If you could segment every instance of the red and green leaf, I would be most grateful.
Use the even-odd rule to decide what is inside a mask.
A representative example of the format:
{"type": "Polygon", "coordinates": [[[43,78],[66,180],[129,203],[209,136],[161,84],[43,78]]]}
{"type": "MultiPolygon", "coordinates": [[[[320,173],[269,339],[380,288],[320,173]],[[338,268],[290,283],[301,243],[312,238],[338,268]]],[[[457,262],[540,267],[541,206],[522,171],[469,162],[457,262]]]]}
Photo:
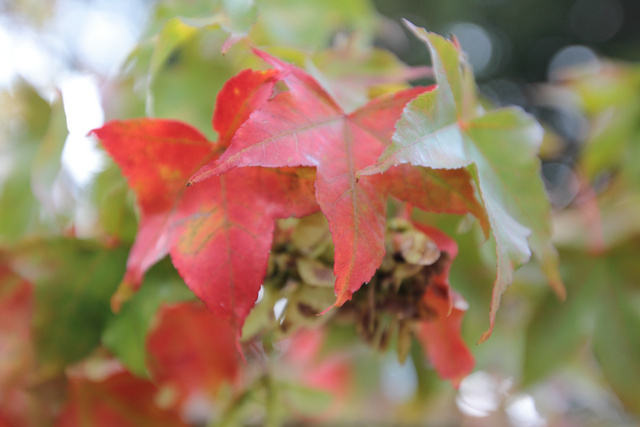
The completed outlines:
{"type": "Polygon", "coordinates": [[[219,160],[210,162],[191,178],[191,182],[197,182],[212,176],[227,173],[233,168],[250,166],[283,167],[313,166],[317,169],[316,188],[316,199],[328,221],[335,247],[334,271],[336,276],[335,290],[337,297],[336,306],[342,305],[364,283],[369,281],[380,264],[384,253],[384,241],[387,196],[395,195],[425,210],[460,214],[470,212],[483,219],[483,214],[475,199],[469,176],[464,170],[438,172],[421,168],[401,167],[392,174],[357,180],[355,172],[373,163],[389,142],[396,122],[408,101],[430,89],[418,87],[375,99],[347,115],[313,78],[300,69],[256,49],[255,53],[281,72],[281,80],[290,89],[274,96],[257,109],[236,132],[231,145],[219,160]]]}
{"type": "Polygon", "coordinates": [[[467,168],[476,182],[496,243],[498,269],[490,311],[490,327],[480,340],[485,340],[491,333],[502,294],[513,280],[514,269],[529,260],[532,251],[541,262],[551,284],[560,296],[564,298],[564,288],[557,270],[557,254],[551,242],[550,209],[539,174],[540,164],[537,155],[542,136],[542,129],[533,118],[520,109],[511,107],[485,112],[476,99],[474,82],[471,70],[456,45],[435,34],[430,33],[407,22],[408,27],[430,48],[437,85],[435,90],[420,95],[408,105],[397,124],[392,143],[379,158],[377,164],[360,172],[363,176],[384,172],[392,166],[407,163],[418,166],[443,169],[467,168]]]}

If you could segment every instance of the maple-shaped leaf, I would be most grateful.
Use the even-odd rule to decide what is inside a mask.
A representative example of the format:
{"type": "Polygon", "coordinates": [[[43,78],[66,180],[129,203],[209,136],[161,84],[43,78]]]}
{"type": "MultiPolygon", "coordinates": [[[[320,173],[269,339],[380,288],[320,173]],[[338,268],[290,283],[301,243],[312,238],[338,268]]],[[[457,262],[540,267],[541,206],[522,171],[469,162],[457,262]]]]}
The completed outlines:
{"type": "Polygon", "coordinates": [[[461,295],[450,289],[448,277],[451,265],[459,250],[455,241],[438,229],[415,223],[416,228],[428,235],[437,246],[440,251],[448,257],[447,261],[442,269],[433,278],[422,299],[422,304],[426,307],[433,318],[420,323],[417,333],[417,338],[423,346],[428,357],[441,378],[452,380],[453,385],[457,388],[461,380],[472,371],[475,363],[473,355],[465,343],[460,334],[463,317],[468,305],[461,295]]]}
{"type": "Polygon", "coordinates": [[[564,288],[557,269],[557,253],[551,242],[550,209],[539,173],[540,163],[537,154],[542,138],[542,129],[535,119],[518,108],[512,107],[485,112],[477,101],[472,73],[457,46],[438,35],[430,33],[405,21],[407,25],[428,47],[431,53],[437,88],[418,97],[408,105],[397,124],[392,143],[380,157],[376,165],[361,171],[360,176],[383,172],[392,166],[406,163],[433,168],[468,168],[477,184],[496,242],[498,268],[490,309],[490,329],[481,336],[483,342],[491,333],[502,294],[512,281],[514,270],[529,259],[532,251],[539,258],[552,286],[560,296],[564,298],[564,288]]]}
{"type": "Polygon", "coordinates": [[[93,426],[97,427],[110,426],[132,427],[145,425],[163,427],[184,427],[188,425],[181,420],[177,411],[161,409],[156,403],[156,399],[159,389],[151,382],[139,379],[120,368],[102,380],[92,380],[82,373],[75,373],[70,377],[68,401],[62,409],[55,425],[57,427],[93,426]]]}
{"type": "Polygon", "coordinates": [[[139,286],[144,272],[159,259],[169,253],[176,268],[189,287],[212,311],[233,324],[239,334],[245,318],[256,300],[266,269],[275,220],[279,218],[307,215],[317,210],[313,192],[313,173],[309,170],[247,168],[221,177],[215,177],[197,186],[185,188],[188,178],[207,160],[216,159],[226,143],[225,139],[249,112],[271,95],[264,88],[274,84],[275,71],[260,72],[247,70],[232,79],[219,94],[213,122],[222,139],[219,145],[212,144],[198,131],[186,124],[168,120],[138,119],[111,122],[93,132],[101,139],[105,148],[120,167],[137,197],[141,217],[139,230],[127,264],[127,272],[118,294],[114,298],[116,306],[139,286]],[[218,119],[228,104],[237,112],[232,120],[218,119]]]}
{"type": "Polygon", "coordinates": [[[155,382],[162,387],[169,387],[175,392],[179,405],[191,397],[204,396],[213,400],[220,386],[225,382],[232,382],[238,377],[240,364],[235,345],[235,332],[228,323],[217,316],[200,303],[183,303],[164,307],[160,310],[158,323],[147,339],[147,347],[149,355],[149,369],[155,382]]]}
{"type": "Polygon", "coordinates": [[[483,219],[483,213],[475,199],[469,176],[464,170],[438,171],[412,167],[397,167],[392,173],[356,181],[356,171],[374,163],[388,144],[396,122],[408,101],[430,88],[417,87],[375,99],[347,115],[313,78],[300,69],[256,49],[256,54],[281,72],[280,78],[290,90],[279,93],[257,108],[236,132],[231,144],[218,161],[213,161],[201,169],[190,181],[195,182],[245,166],[283,167],[288,166],[316,166],[316,199],[328,221],[335,249],[334,263],[336,306],[342,305],[363,283],[368,282],[381,262],[383,256],[387,197],[392,194],[424,210],[460,214],[470,212],[483,219]]]}

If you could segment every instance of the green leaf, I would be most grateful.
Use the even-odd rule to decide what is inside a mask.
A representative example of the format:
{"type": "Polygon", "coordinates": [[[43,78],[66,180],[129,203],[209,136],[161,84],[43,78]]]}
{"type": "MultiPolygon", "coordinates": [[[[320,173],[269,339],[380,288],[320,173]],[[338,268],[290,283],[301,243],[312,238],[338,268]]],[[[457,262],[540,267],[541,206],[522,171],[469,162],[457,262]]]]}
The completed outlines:
{"type": "Polygon", "coordinates": [[[575,69],[564,78],[560,86],[553,88],[557,91],[569,89],[564,98],[578,101],[579,106],[590,122],[589,131],[580,158],[581,171],[588,179],[595,179],[597,175],[605,171],[620,171],[635,186],[640,185],[640,170],[637,159],[640,136],[640,101],[637,96],[640,85],[640,67],[636,64],[617,64],[602,61],[597,68],[575,69]]]}
{"type": "MultiPolygon", "coordinates": [[[[201,16],[206,16],[206,12],[202,11],[195,15],[199,18],[173,17],[166,22],[158,35],[151,55],[149,67],[147,103],[147,115],[153,117],[155,112],[152,90],[156,77],[167,63],[180,54],[180,49],[185,47],[190,41],[208,36],[207,32],[217,33],[225,40],[219,44],[216,50],[224,55],[234,43],[247,35],[256,18],[256,10],[253,0],[220,0],[204,8],[209,9],[210,16],[202,19],[201,16]]],[[[215,99],[215,93],[210,93],[211,100],[215,99]]],[[[219,73],[208,73],[210,77],[219,73]]],[[[193,65],[187,69],[194,70],[193,65]]],[[[205,111],[210,114],[208,107],[205,111]]],[[[196,70],[203,67],[195,67],[196,70]]]]}
{"type": "Polygon", "coordinates": [[[438,88],[419,96],[407,106],[397,125],[391,145],[383,152],[376,165],[362,170],[359,175],[370,175],[383,172],[395,165],[406,163],[438,169],[467,167],[474,178],[496,242],[497,260],[497,274],[491,304],[489,330],[482,335],[481,342],[488,338],[492,330],[502,294],[512,282],[514,270],[529,260],[532,252],[541,261],[543,269],[556,292],[564,299],[564,290],[557,268],[557,254],[551,242],[550,209],[539,173],[541,165],[537,155],[542,138],[542,128],[534,119],[519,108],[506,108],[485,112],[477,101],[472,73],[463,55],[454,43],[407,22],[408,27],[429,47],[438,88]]]}
{"type": "Polygon", "coordinates": [[[19,82],[11,93],[0,93],[0,158],[2,162],[0,177],[0,243],[15,243],[26,235],[40,231],[41,208],[31,189],[31,176],[32,166],[41,142],[47,131],[51,115],[51,107],[33,88],[24,82],[19,82]]]}
{"type": "MultiPolygon", "coordinates": [[[[156,74],[175,50],[179,46],[200,31],[220,29],[224,29],[227,34],[227,41],[220,47],[223,54],[238,40],[247,35],[256,18],[256,10],[253,0],[222,0],[212,3],[209,17],[201,18],[173,17],[166,22],[159,34],[152,56],[149,70],[151,78],[156,74]]],[[[206,12],[202,11],[194,16],[206,16],[206,12]]]]}
{"type": "Polygon", "coordinates": [[[180,120],[196,127],[211,140],[216,140],[211,124],[212,114],[217,94],[227,80],[233,76],[239,68],[245,68],[246,51],[232,51],[223,56],[220,50],[228,34],[222,29],[197,30],[179,45],[155,73],[149,83],[149,90],[147,100],[147,116],[180,120]]]}
{"type": "Polygon", "coordinates": [[[110,298],[117,286],[124,272],[127,251],[121,248],[111,250],[103,248],[93,242],[58,238],[47,240],[33,240],[14,248],[8,256],[10,264],[17,272],[35,285],[35,314],[33,322],[37,356],[42,366],[42,375],[52,375],[62,370],[65,366],[82,358],[91,352],[99,343],[103,329],[111,313],[110,306],[110,298]]]}
{"type": "Polygon", "coordinates": [[[597,294],[600,284],[606,277],[606,270],[593,259],[580,256],[575,260],[570,261],[573,265],[566,273],[569,298],[565,302],[559,301],[551,292],[545,295],[531,319],[527,328],[524,355],[524,366],[522,382],[525,387],[543,379],[554,370],[571,361],[576,355],[582,345],[592,333],[595,317],[595,309],[598,299],[597,294]]]}
{"type": "Polygon", "coordinates": [[[137,220],[134,205],[134,197],[127,184],[125,179],[122,175],[117,167],[113,162],[109,162],[109,166],[96,177],[91,195],[94,203],[98,210],[98,220],[99,224],[108,235],[117,239],[122,242],[133,243],[137,230],[137,220]]]}
{"type": "Polygon", "coordinates": [[[348,1],[336,0],[257,0],[258,14],[257,28],[252,32],[252,36],[263,45],[283,45],[315,50],[328,47],[337,33],[344,33],[353,32],[359,36],[363,44],[370,44],[373,39],[376,21],[376,13],[369,0],[352,0],[348,1]]]}
{"type": "Polygon", "coordinates": [[[283,401],[291,407],[295,412],[309,416],[316,416],[320,415],[329,408],[334,398],[329,391],[309,387],[297,384],[281,382],[278,384],[283,401]]]}
{"type": "Polygon", "coordinates": [[[345,111],[352,111],[365,104],[373,97],[403,89],[409,88],[407,81],[429,76],[432,70],[428,67],[410,67],[404,64],[390,52],[375,48],[363,48],[354,45],[351,37],[345,46],[336,46],[321,51],[307,57],[302,63],[306,69],[327,91],[345,111]]]}
{"type": "MultiPolygon", "coordinates": [[[[640,319],[640,307],[637,289],[633,291],[636,297],[632,298],[632,291],[629,285],[637,287],[638,276],[628,277],[623,277],[616,265],[609,265],[606,271],[606,276],[600,298],[597,305],[599,311],[593,339],[594,352],[611,387],[626,407],[637,414],[640,414],[640,395],[637,390],[640,382],[640,319]]],[[[638,257],[634,257],[636,265],[638,257]]]]}
{"type": "Polygon", "coordinates": [[[180,302],[195,299],[194,295],[186,286],[168,260],[154,266],[146,276],[142,287],[132,298],[123,304],[118,314],[110,318],[102,335],[102,343],[135,375],[141,377],[150,377],[146,367],[147,353],[145,344],[148,331],[152,320],[161,304],[165,303],[180,302]]]}
{"type": "Polygon", "coordinates": [[[66,118],[61,97],[50,105],[50,118],[47,130],[41,140],[32,162],[31,175],[31,186],[32,190],[44,208],[46,212],[52,215],[59,214],[56,210],[56,201],[54,197],[54,189],[62,167],[61,156],[68,134],[66,118]]]}

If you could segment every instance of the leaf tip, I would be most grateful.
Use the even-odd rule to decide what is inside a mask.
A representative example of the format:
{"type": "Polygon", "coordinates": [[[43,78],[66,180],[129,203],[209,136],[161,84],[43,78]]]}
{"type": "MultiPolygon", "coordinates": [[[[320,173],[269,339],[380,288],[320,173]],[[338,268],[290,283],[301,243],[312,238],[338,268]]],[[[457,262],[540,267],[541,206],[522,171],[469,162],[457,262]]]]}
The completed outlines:
{"type": "Polygon", "coordinates": [[[476,343],[476,345],[482,344],[483,343],[491,336],[493,327],[491,326],[488,330],[483,333],[480,338],[476,343]]]}
{"type": "Polygon", "coordinates": [[[357,182],[362,176],[368,176],[373,175],[379,173],[383,173],[386,169],[382,166],[375,164],[358,171],[356,174],[356,178],[357,182]]]}
{"type": "Polygon", "coordinates": [[[118,288],[112,297],[110,303],[112,312],[117,313],[120,311],[122,304],[132,298],[136,291],[136,287],[130,282],[125,280],[126,281],[121,282],[118,288]]]}
{"type": "Polygon", "coordinates": [[[567,295],[566,289],[562,281],[558,280],[550,281],[550,285],[554,291],[559,300],[563,302],[567,299],[567,295]]]}
{"type": "Polygon", "coordinates": [[[98,138],[100,138],[100,134],[103,129],[103,127],[98,127],[100,128],[94,128],[87,132],[86,137],[94,136],[98,138]]]}
{"type": "Polygon", "coordinates": [[[243,35],[242,35],[231,33],[224,42],[221,48],[221,53],[222,55],[226,55],[226,54],[230,48],[243,38],[243,35]]]}
{"type": "Polygon", "coordinates": [[[403,24],[409,29],[413,31],[417,30],[418,26],[417,28],[412,22],[405,18],[401,18],[403,24]]]}
{"type": "Polygon", "coordinates": [[[338,305],[334,304],[333,304],[321,312],[316,315],[318,316],[322,316],[324,315],[332,309],[338,305]]]}
{"type": "Polygon", "coordinates": [[[186,183],[186,187],[190,187],[197,183],[205,180],[214,175],[218,175],[216,172],[217,167],[212,169],[205,166],[192,175],[186,183]]]}

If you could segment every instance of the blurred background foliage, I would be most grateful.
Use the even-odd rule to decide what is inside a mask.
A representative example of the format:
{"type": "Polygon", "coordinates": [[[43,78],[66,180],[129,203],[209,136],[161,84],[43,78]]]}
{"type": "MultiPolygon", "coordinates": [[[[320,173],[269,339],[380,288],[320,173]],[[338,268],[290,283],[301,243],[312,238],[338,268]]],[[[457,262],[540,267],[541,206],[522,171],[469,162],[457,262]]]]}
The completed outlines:
{"type": "MultiPolygon", "coordinates": [[[[426,48],[403,29],[399,17],[439,33],[457,35],[476,72],[479,91],[491,104],[516,104],[535,114],[547,130],[542,152],[543,176],[553,208],[554,240],[561,253],[561,270],[569,293],[566,303],[556,301],[535,263],[523,266],[503,300],[491,340],[472,348],[478,367],[456,390],[438,379],[415,342],[405,365],[398,364],[393,352],[378,354],[354,342],[355,332],[336,325],[327,333],[323,355],[339,354],[350,374],[333,369],[341,385],[349,375],[350,390],[328,390],[342,401],[329,407],[329,419],[400,425],[637,425],[640,404],[640,130],[640,3],[634,0],[451,0],[447,1],[227,0],[208,1],[0,0],[0,261],[0,426],[47,425],[64,407],[65,393],[103,393],[107,349],[136,376],[118,378],[118,384],[147,392],[141,379],[151,375],[144,338],[168,315],[162,304],[193,300],[167,259],[150,272],[141,291],[114,316],[107,303],[123,272],[125,256],[137,232],[134,200],[117,168],[85,134],[107,120],[147,116],[181,119],[197,127],[212,140],[211,114],[218,89],[240,69],[265,67],[246,48],[254,44],[308,70],[348,109],[378,94],[404,86],[407,79],[425,84],[426,48]]],[[[198,425],[269,418],[297,425],[308,423],[327,408],[327,389],[298,384],[292,376],[276,385],[258,379],[250,392],[234,400],[226,388],[217,389],[215,402],[183,409],[182,419],[198,425]]],[[[459,218],[415,213],[418,219],[437,225],[456,239],[461,251],[451,270],[451,284],[470,304],[462,329],[468,343],[476,342],[485,329],[496,258],[476,228],[459,218]]],[[[272,369],[286,371],[296,354],[299,373],[327,369],[321,360],[305,361],[300,348],[278,349],[283,359],[272,369]]],[[[266,293],[247,324],[246,335],[258,331],[282,295],[266,293]]],[[[307,302],[323,300],[323,291],[293,289],[287,297],[307,302]]],[[[159,416],[151,409],[140,416],[180,426],[179,417],[159,416]]],[[[284,234],[291,224],[279,225],[284,234]]]]}

